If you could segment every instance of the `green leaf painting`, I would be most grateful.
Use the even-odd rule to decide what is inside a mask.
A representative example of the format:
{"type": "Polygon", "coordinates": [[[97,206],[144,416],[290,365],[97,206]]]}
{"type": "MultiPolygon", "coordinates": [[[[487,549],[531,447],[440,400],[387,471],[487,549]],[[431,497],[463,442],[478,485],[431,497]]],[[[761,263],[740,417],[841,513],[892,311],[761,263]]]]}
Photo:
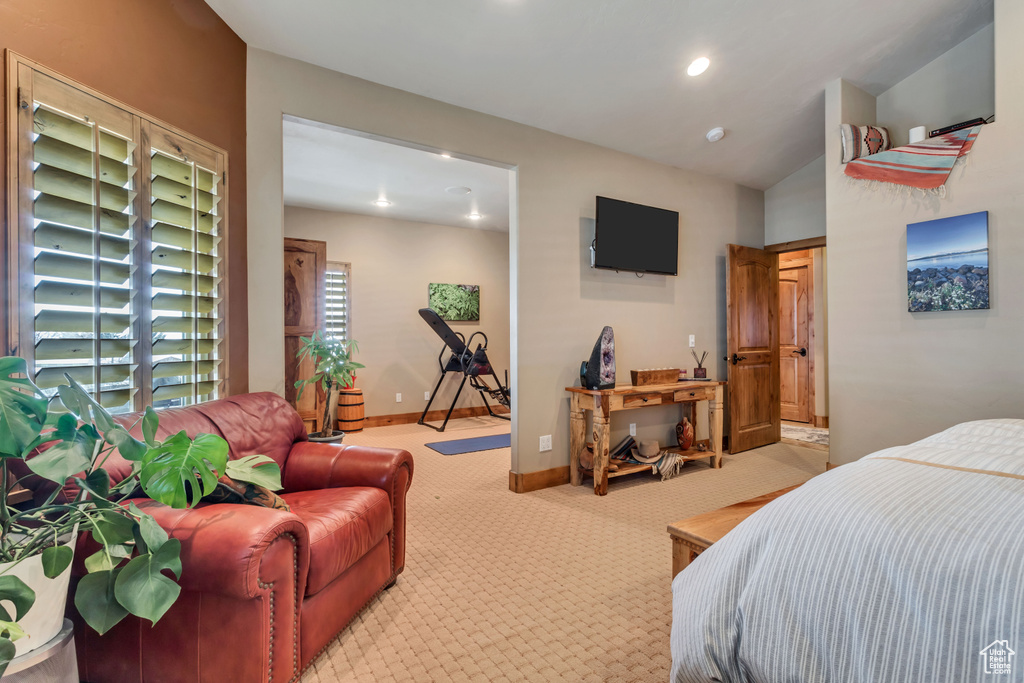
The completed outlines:
{"type": "Polygon", "coordinates": [[[450,321],[478,321],[480,317],[480,289],[478,285],[464,285],[437,283],[429,283],[429,289],[428,306],[438,313],[443,320],[450,321]]]}

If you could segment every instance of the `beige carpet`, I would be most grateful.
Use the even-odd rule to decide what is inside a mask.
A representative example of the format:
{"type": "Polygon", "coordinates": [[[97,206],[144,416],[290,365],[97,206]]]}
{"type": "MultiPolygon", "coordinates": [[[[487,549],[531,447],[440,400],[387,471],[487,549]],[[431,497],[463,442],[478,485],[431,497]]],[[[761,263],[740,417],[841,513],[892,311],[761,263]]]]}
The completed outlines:
{"type": "Polygon", "coordinates": [[[508,490],[509,448],[446,457],[422,446],[426,442],[498,434],[509,429],[508,423],[491,418],[473,418],[451,422],[443,435],[416,424],[379,428],[346,437],[346,443],[407,448],[415,457],[415,472],[408,500],[407,566],[395,585],[357,617],[302,678],[303,683],[331,683],[338,681],[667,681],[669,664],[671,546],[665,527],[671,522],[792,485],[825,471],[826,453],[796,446],[780,444],[724,458],[721,470],[691,462],[680,476],[665,483],[645,473],[611,481],[607,497],[595,497],[587,479],[582,487],[561,486],[527,494],[513,494],[508,490]]]}

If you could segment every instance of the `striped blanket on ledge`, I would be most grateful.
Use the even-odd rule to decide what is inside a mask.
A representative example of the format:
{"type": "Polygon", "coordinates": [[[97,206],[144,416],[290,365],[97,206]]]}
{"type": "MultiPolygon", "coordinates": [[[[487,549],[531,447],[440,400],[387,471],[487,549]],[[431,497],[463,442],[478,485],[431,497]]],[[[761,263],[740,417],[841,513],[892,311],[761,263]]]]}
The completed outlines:
{"type": "Polygon", "coordinates": [[[934,138],[855,159],[846,165],[845,174],[853,178],[886,182],[927,190],[940,188],[945,183],[957,160],[969,152],[981,128],[980,124],[971,128],[952,132],[934,138]]]}

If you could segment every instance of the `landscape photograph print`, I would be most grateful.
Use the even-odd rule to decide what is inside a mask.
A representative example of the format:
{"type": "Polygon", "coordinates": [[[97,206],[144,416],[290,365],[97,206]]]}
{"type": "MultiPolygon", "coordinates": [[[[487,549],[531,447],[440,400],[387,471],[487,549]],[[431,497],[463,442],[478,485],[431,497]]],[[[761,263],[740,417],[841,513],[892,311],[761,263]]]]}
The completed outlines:
{"type": "Polygon", "coordinates": [[[989,309],[988,211],[969,214],[910,224],[907,227],[907,266],[908,310],[912,312],[989,309]]]}
{"type": "Polygon", "coordinates": [[[430,283],[428,291],[428,306],[438,313],[442,320],[449,321],[479,321],[480,315],[480,289],[478,285],[470,285],[439,283],[430,283]]]}

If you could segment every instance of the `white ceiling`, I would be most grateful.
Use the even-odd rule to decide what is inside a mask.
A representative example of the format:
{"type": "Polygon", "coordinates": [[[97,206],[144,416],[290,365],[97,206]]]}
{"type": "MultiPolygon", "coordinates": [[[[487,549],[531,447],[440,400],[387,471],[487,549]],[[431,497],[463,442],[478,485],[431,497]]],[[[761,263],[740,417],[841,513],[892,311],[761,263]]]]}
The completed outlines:
{"type": "Polygon", "coordinates": [[[334,127],[286,116],[283,125],[284,200],[287,205],[461,227],[509,231],[509,170],[458,158],[444,158],[436,151],[426,151],[345,132],[334,127]],[[376,207],[374,201],[384,198],[393,203],[386,207],[376,207]],[[448,192],[448,188],[470,188],[469,194],[448,192]],[[481,219],[473,220],[466,217],[471,213],[481,214],[481,219]]]}
{"type": "Polygon", "coordinates": [[[873,94],[881,93],[993,20],[992,0],[437,0],[399,2],[395,0],[206,0],[249,45],[387,85],[684,168],[724,177],[755,188],[767,188],[824,152],[824,86],[840,76],[873,94]],[[687,64],[702,54],[711,58],[711,69],[695,79],[684,75],[687,64]],[[726,139],[711,145],[703,135],[716,125],[726,128],[726,139]]]}

